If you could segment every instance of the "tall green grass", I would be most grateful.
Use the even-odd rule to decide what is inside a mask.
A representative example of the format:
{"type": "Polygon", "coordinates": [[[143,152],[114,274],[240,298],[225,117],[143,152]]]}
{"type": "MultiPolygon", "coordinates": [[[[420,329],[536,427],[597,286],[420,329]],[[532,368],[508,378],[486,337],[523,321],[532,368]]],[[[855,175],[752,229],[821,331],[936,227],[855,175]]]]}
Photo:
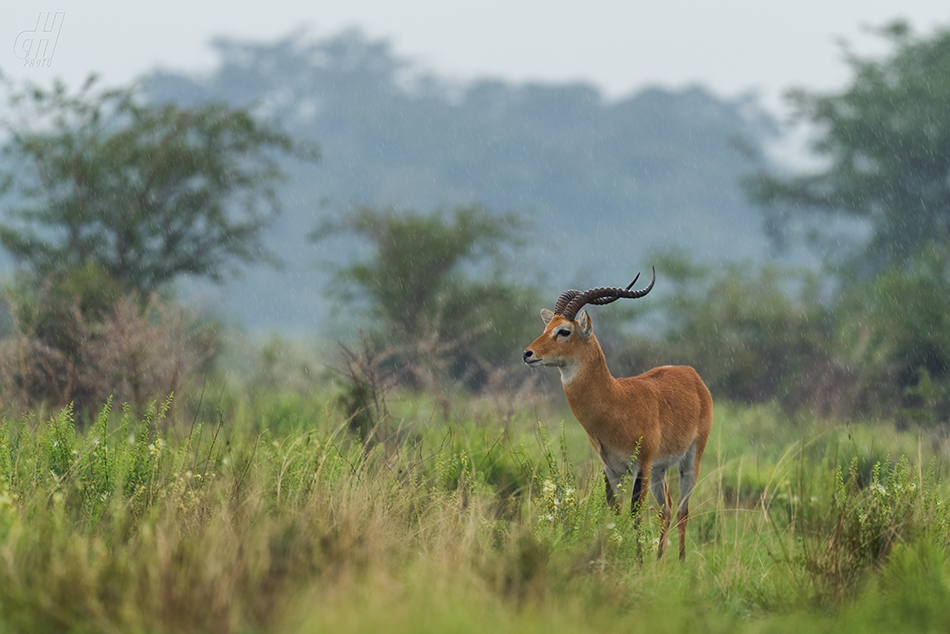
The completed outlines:
{"type": "Polygon", "coordinates": [[[598,465],[577,422],[557,410],[524,406],[513,416],[494,415],[484,401],[394,395],[372,443],[355,438],[333,394],[272,390],[222,392],[211,407],[158,402],[142,418],[107,404],[96,419],[79,430],[69,408],[51,416],[5,419],[0,427],[0,630],[40,632],[303,632],[338,631],[435,632],[670,631],[771,631],[807,627],[820,631],[877,631],[908,627],[944,632],[950,624],[950,539],[946,447],[940,437],[901,433],[881,424],[837,426],[805,418],[790,419],[769,408],[718,406],[713,431],[691,507],[686,562],[654,556],[660,527],[652,502],[639,529],[628,511],[616,516],[605,504],[598,465]]]}

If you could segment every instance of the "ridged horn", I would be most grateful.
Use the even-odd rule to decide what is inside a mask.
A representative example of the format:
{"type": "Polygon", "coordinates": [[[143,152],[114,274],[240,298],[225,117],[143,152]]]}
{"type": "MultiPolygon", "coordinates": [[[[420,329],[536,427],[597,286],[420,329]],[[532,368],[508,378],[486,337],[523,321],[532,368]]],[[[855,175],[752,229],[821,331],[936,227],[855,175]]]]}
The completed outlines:
{"type": "Polygon", "coordinates": [[[565,291],[559,298],[554,312],[571,321],[575,319],[577,312],[584,306],[588,304],[601,305],[608,304],[622,298],[634,299],[643,297],[651,291],[656,281],[655,267],[653,267],[653,273],[651,281],[646,288],[636,291],[630,290],[639,277],[639,273],[626,288],[614,287],[601,287],[588,290],[582,293],[575,290],[565,291]]]}

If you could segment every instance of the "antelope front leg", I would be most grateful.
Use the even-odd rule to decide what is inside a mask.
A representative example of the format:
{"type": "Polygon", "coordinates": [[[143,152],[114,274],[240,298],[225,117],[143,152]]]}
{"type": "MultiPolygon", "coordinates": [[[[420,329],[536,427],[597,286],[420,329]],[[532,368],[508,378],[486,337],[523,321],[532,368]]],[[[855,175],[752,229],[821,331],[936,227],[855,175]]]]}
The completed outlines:
{"type": "Polygon", "coordinates": [[[648,502],[648,493],[650,484],[651,466],[650,461],[641,459],[632,469],[633,483],[633,490],[631,502],[631,512],[637,516],[636,522],[639,526],[641,512],[648,502]]]}
{"type": "Polygon", "coordinates": [[[633,474],[633,490],[631,502],[631,512],[634,516],[635,529],[637,533],[637,561],[642,566],[643,558],[641,539],[642,535],[640,534],[641,526],[642,511],[648,500],[649,483],[650,465],[641,463],[638,470],[635,466],[633,474]]]}
{"type": "Polygon", "coordinates": [[[631,511],[636,517],[636,525],[639,525],[642,508],[646,501],[646,493],[648,489],[648,482],[645,473],[641,472],[636,475],[633,484],[633,490],[631,500],[631,511]]]}
{"type": "Polygon", "coordinates": [[[618,504],[609,475],[605,472],[604,476],[606,493],[606,499],[608,507],[613,508],[616,512],[620,513],[620,504],[618,504]]]}
{"type": "MultiPolygon", "coordinates": [[[[622,492],[620,486],[622,480],[626,472],[627,467],[626,463],[621,466],[616,464],[610,460],[609,456],[601,455],[602,460],[605,482],[606,499],[608,506],[612,508],[619,514],[622,504],[622,492]]],[[[594,448],[600,448],[599,442],[594,448]]]]}

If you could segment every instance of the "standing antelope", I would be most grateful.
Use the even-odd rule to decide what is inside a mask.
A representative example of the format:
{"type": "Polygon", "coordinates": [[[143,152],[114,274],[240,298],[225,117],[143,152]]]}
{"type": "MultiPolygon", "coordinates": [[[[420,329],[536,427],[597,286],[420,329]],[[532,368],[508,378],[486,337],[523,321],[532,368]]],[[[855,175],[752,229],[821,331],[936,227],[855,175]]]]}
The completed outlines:
{"type": "Polygon", "coordinates": [[[701,459],[711,429],[713,404],[709,390],[693,368],[685,366],[662,366],[635,377],[616,379],[611,375],[586,310],[577,313],[585,304],[604,305],[622,298],[640,299],[652,290],[656,277],[654,268],[651,284],[639,291],[630,291],[639,276],[625,288],[603,287],[582,292],[571,290],[562,293],[553,312],[547,309],[540,311],[546,330],[523,352],[523,361],[530,366],[553,366],[559,369],[563,388],[573,413],[586,432],[603,465],[608,503],[619,510],[623,500],[615,501],[621,478],[629,473],[633,479],[632,510],[636,513],[645,504],[647,487],[660,505],[663,523],[658,556],[663,554],[670,526],[672,499],[664,476],[671,466],[679,467],[680,499],[677,516],[680,558],[685,558],[685,539],[689,499],[698,477],[701,459]]]}

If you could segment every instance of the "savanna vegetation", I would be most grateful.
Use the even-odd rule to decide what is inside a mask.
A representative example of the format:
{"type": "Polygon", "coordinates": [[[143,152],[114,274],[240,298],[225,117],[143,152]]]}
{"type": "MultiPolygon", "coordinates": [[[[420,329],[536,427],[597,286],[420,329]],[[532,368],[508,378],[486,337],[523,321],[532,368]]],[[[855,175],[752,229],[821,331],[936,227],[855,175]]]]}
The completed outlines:
{"type": "Polygon", "coordinates": [[[206,391],[202,402],[157,403],[140,418],[128,408],[108,405],[81,429],[72,410],[4,418],[0,441],[0,625],[16,631],[217,632],[419,631],[626,631],[640,627],[667,631],[767,631],[807,628],[811,631],[945,631],[948,625],[950,521],[946,440],[924,433],[895,433],[889,424],[834,425],[807,417],[790,418],[769,407],[734,407],[720,401],[692,511],[685,562],[653,559],[660,523],[651,510],[638,530],[627,512],[616,516],[604,503],[601,476],[580,428],[546,398],[503,403],[463,395],[441,404],[418,394],[390,393],[370,436],[361,440],[350,428],[340,387],[313,388],[312,377],[307,391],[271,387],[206,391]]]}
{"type": "Polygon", "coordinates": [[[31,130],[8,120],[5,150],[16,169],[4,174],[2,244],[20,261],[17,275],[5,286],[0,327],[0,630],[35,632],[604,631],[946,631],[950,625],[950,316],[945,216],[935,189],[946,188],[945,109],[931,83],[947,81],[945,32],[923,41],[894,25],[895,53],[884,61],[855,60],[856,83],[840,95],[795,94],[803,114],[836,124],[849,118],[899,134],[917,125],[934,142],[923,155],[892,163],[853,144],[869,134],[863,126],[826,126],[816,150],[840,159],[819,175],[755,174],[746,181],[752,199],[764,206],[776,232],[842,214],[864,224],[864,240],[820,270],[705,264],[679,251],[663,251],[650,257],[669,292],[590,311],[614,374],[630,374],[662,363],[687,363],[698,368],[716,399],[714,427],[692,503],[685,561],[655,558],[660,524],[652,502],[641,522],[606,507],[599,464],[566,407],[556,378],[522,367],[519,353],[541,329],[537,314],[548,291],[519,269],[517,256],[531,222],[473,204],[431,212],[362,207],[307,228],[316,245],[339,239],[354,248],[349,260],[328,262],[337,315],[362,327],[360,339],[336,346],[274,340],[244,346],[222,324],[181,305],[175,284],[186,275],[220,279],[237,265],[272,260],[260,239],[280,209],[272,187],[282,174],[274,154],[313,160],[316,150],[231,106],[146,106],[130,91],[11,89],[11,102],[41,111],[46,124],[31,130]],[[917,203],[901,203],[906,184],[942,168],[917,203]],[[913,91],[922,113],[917,119],[890,90],[913,91]],[[929,219],[928,229],[896,237],[915,215],[929,219]],[[882,196],[855,195],[869,179],[882,196]]]}

